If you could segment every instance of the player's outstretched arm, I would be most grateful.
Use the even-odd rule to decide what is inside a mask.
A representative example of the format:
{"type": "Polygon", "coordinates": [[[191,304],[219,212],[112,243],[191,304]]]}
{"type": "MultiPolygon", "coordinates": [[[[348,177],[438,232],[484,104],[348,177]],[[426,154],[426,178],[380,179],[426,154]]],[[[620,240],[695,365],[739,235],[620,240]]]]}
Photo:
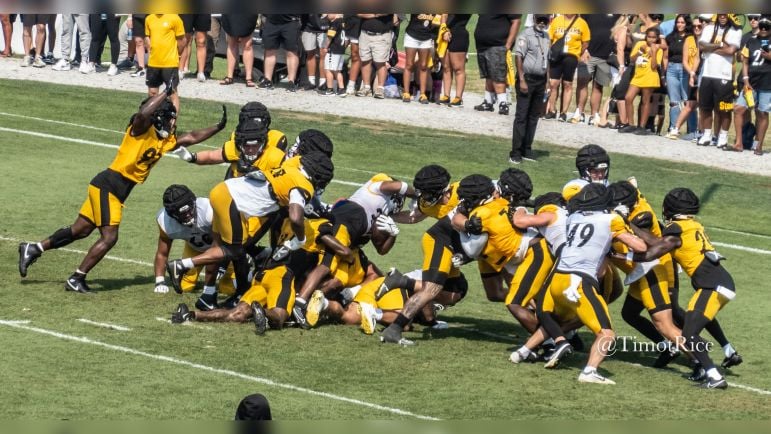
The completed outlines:
{"type": "Polygon", "coordinates": [[[177,145],[187,147],[205,141],[223,129],[224,129],[227,123],[227,111],[224,105],[222,107],[222,116],[220,120],[216,125],[206,128],[199,129],[188,132],[181,135],[177,138],[177,145]]]}

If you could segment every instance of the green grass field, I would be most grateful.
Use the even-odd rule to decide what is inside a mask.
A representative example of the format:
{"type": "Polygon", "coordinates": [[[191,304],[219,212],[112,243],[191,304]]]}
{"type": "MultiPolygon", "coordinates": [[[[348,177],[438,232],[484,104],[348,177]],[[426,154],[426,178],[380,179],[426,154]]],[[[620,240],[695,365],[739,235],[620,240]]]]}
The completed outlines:
{"type": "MultiPolygon", "coordinates": [[[[727,374],[732,386],[726,391],[699,391],[681,376],[690,370],[682,361],[663,371],[639,366],[652,364],[655,354],[619,353],[602,365],[602,371],[619,384],[611,387],[578,384],[575,379],[587,356],[578,352],[559,371],[546,371],[539,365],[513,365],[507,360],[512,347],[519,346],[526,335],[502,305],[486,301],[474,264],[464,267],[470,286],[468,298],[440,316],[450,324],[449,330],[433,333],[419,327],[404,335],[418,343],[408,348],[381,345],[376,336],[366,336],[353,327],[326,325],[311,331],[288,329],[255,336],[251,323],[171,325],[165,321],[179,302],[194,303],[197,294],[153,294],[152,261],[158,236],[154,219],[165,187],[172,183],[187,183],[198,195],[206,195],[224,174],[224,167],[191,166],[173,158],[161,159],[146,184],[136,188],[125,206],[120,240],[109,256],[88,275],[96,296],[82,296],[63,291],[63,282],[80,262],[94,237],[45,254],[21,280],[17,271],[17,242],[40,239],[74,221],[91,178],[110,163],[119,144],[122,131],[143,95],[30,82],[0,80],[0,92],[12,96],[0,111],[0,174],[0,223],[0,344],[0,419],[230,419],[241,397],[259,390],[270,398],[275,419],[412,419],[419,416],[446,419],[765,419],[771,414],[768,333],[769,254],[768,206],[771,202],[771,180],[674,162],[613,154],[612,180],[634,175],[657,210],[666,191],[675,186],[691,186],[704,201],[702,219],[737,283],[738,297],[719,314],[724,329],[746,362],[727,374]],[[77,320],[81,319],[123,326],[128,332],[98,327],[77,320]]],[[[494,177],[506,167],[507,140],[400,126],[363,120],[275,110],[273,125],[292,140],[302,128],[321,128],[335,141],[336,180],[361,184],[378,171],[410,180],[420,166],[433,162],[445,165],[456,180],[477,171],[494,177]]],[[[574,150],[539,142],[540,162],[521,166],[532,177],[536,194],[555,190],[574,177],[574,150]]],[[[419,238],[428,226],[428,222],[413,227],[403,226],[395,249],[385,258],[368,249],[368,256],[383,269],[394,265],[407,272],[421,264],[419,238]]],[[[219,119],[219,104],[185,98],[179,124],[183,131],[212,124],[219,119]]],[[[333,182],[324,195],[328,202],[352,193],[355,186],[333,182]]],[[[638,335],[620,319],[620,301],[609,307],[619,335],[638,335]]],[[[226,137],[222,132],[204,145],[217,148],[226,137]]],[[[230,104],[231,131],[238,106],[230,104]]],[[[681,303],[686,303],[691,290],[685,286],[681,303]]],[[[585,329],[581,334],[587,345],[592,337],[585,329]]],[[[723,353],[716,349],[712,357],[720,362],[723,353]]]]}

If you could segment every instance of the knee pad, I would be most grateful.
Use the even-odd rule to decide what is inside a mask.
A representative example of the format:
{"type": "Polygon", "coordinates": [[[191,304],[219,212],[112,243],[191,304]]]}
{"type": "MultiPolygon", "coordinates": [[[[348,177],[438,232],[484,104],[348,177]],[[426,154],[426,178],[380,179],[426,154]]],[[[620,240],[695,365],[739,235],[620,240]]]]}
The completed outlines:
{"type": "Polygon", "coordinates": [[[67,245],[74,241],[73,233],[71,227],[67,226],[69,227],[64,227],[58,230],[50,237],[52,248],[56,249],[67,245]]]}

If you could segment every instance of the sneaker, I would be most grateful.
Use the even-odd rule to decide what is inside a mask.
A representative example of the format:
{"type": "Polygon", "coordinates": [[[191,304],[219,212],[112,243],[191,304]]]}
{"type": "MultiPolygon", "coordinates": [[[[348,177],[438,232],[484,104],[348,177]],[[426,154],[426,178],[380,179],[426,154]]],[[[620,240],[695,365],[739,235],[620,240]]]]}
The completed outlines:
{"type": "Polygon", "coordinates": [[[197,73],[197,81],[200,82],[205,82],[207,79],[206,75],[202,72],[198,72],[200,73],[197,73]]]}
{"type": "Polygon", "coordinates": [[[704,382],[698,385],[698,387],[708,389],[722,389],[724,390],[728,388],[728,384],[724,377],[717,380],[710,378],[704,382]]]}
{"type": "Polygon", "coordinates": [[[127,58],[126,58],[120,62],[116,65],[118,69],[127,70],[133,68],[134,64],[134,63],[131,59],[127,58]]]}
{"type": "Polygon", "coordinates": [[[143,77],[146,75],[146,71],[144,68],[140,68],[130,74],[131,77],[143,77]]]}
{"type": "Polygon", "coordinates": [[[429,104],[429,100],[426,94],[421,94],[419,98],[419,103],[422,104],[429,104]]]}
{"type": "Polygon", "coordinates": [[[567,115],[565,113],[561,113],[557,119],[560,122],[567,122],[567,115]]]}
{"type": "Polygon", "coordinates": [[[307,322],[303,309],[299,306],[295,305],[292,310],[292,314],[294,318],[295,323],[303,329],[311,329],[307,322]]]}
{"type": "Polygon", "coordinates": [[[509,115],[509,110],[510,104],[504,102],[499,103],[498,114],[503,115],[509,115]]]}
{"type": "Polygon", "coordinates": [[[333,89],[327,88],[319,88],[318,91],[319,94],[323,96],[332,96],[336,95],[335,91],[333,89]]]}
{"type": "Polygon", "coordinates": [[[669,130],[665,137],[669,139],[675,140],[679,138],[679,130],[673,128],[669,130]]]}
{"type": "Polygon", "coordinates": [[[288,86],[286,89],[287,92],[295,93],[298,89],[298,85],[294,82],[289,82],[288,86]]]}
{"type": "Polygon", "coordinates": [[[93,294],[88,286],[85,281],[85,277],[74,274],[69,277],[65,283],[64,287],[66,291],[70,291],[79,293],[84,294],[93,294]]]}
{"type": "Polygon", "coordinates": [[[513,363],[518,364],[524,362],[531,363],[535,363],[537,360],[537,356],[531,351],[527,356],[523,356],[518,349],[510,354],[509,360],[513,363]]]}
{"type": "Polygon", "coordinates": [[[586,122],[585,115],[582,113],[577,113],[570,119],[570,123],[575,124],[581,123],[585,123],[586,122]]]}
{"type": "Polygon", "coordinates": [[[731,368],[731,367],[740,365],[743,361],[742,357],[736,352],[735,352],[730,356],[726,357],[721,364],[721,366],[725,369],[731,368]]]}
{"type": "Polygon", "coordinates": [[[636,132],[638,128],[636,126],[632,125],[626,125],[618,130],[619,133],[634,133],[636,132]]]}
{"type": "Polygon", "coordinates": [[[56,63],[56,61],[53,55],[53,53],[47,53],[46,55],[42,57],[42,61],[47,65],[52,65],[56,63]]]}
{"type": "Polygon", "coordinates": [[[384,296],[388,292],[393,289],[398,288],[398,285],[403,276],[404,275],[395,268],[391,268],[385,277],[382,283],[375,293],[375,299],[378,300],[384,296]]]}
{"type": "Polygon", "coordinates": [[[345,93],[346,95],[355,96],[357,92],[356,91],[354,86],[349,86],[345,89],[345,93]]]}
{"type": "Polygon", "coordinates": [[[392,343],[397,344],[403,346],[409,346],[414,345],[413,341],[403,338],[401,329],[395,324],[391,324],[383,330],[381,334],[380,339],[382,343],[392,343]]]}
{"type": "Polygon", "coordinates": [[[508,163],[511,164],[518,165],[522,163],[522,158],[518,156],[510,156],[508,163]]]}
{"type": "Polygon", "coordinates": [[[689,132],[691,133],[687,133],[681,137],[682,140],[689,141],[696,141],[698,137],[698,134],[695,132],[689,132]]]}
{"type": "Polygon", "coordinates": [[[202,294],[198,299],[195,304],[195,308],[201,311],[208,311],[213,310],[219,308],[217,301],[217,293],[213,294],[202,294]]]}
{"type": "Polygon", "coordinates": [[[487,111],[491,112],[494,111],[494,107],[492,103],[488,103],[487,101],[483,101],[481,104],[474,106],[474,110],[479,111],[487,111]]]}
{"type": "Polygon", "coordinates": [[[190,311],[188,307],[185,303],[180,303],[177,308],[175,312],[171,316],[171,324],[180,324],[191,320],[192,316],[190,311]]]}
{"type": "Polygon", "coordinates": [[[372,93],[371,88],[368,86],[364,86],[355,92],[355,96],[360,97],[366,97],[371,95],[372,93]]]}
{"type": "Polygon", "coordinates": [[[557,113],[555,112],[547,112],[543,117],[543,119],[548,120],[553,120],[557,118],[557,113]]]}
{"type": "Polygon", "coordinates": [[[439,320],[434,320],[434,324],[429,327],[433,330],[445,330],[449,329],[449,325],[447,322],[439,320]]]}
{"type": "Polygon", "coordinates": [[[449,104],[450,107],[462,107],[463,105],[463,101],[462,99],[458,97],[454,97],[450,103],[449,104]]]}
{"type": "Polygon", "coordinates": [[[42,68],[46,66],[46,64],[45,64],[40,56],[36,56],[33,61],[32,66],[38,68],[42,68]]]}
{"type": "Polygon", "coordinates": [[[555,344],[555,348],[550,358],[544,365],[545,368],[550,369],[556,368],[561,360],[573,352],[573,348],[567,340],[563,340],[555,344]]]}
{"type": "Polygon", "coordinates": [[[600,124],[601,118],[599,114],[600,113],[595,113],[594,115],[589,118],[588,123],[589,126],[597,126],[600,124]]]}
{"type": "Polygon", "coordinates": [[[118,69],[117,65],[113,64],[110,64],[107,74],[109,76],[114,76],[118,74],[118,69]]]}
{"type": "Polygon", "coordinates": [[[712,143],[712,139],[711,137],[703,136],[699,138],[696,143],[699,146],[710,146],[712,143]]]}
{"type": "Polygon", "coordinates": [[[657,369],[661,369],[665,367],[674,360],[680,355],[680,351],[675,347],[671,348],[661,352],[661,353],[654,362],[652,366],[657,369]]]}
{"type": "Polygon", "coordinates": [[[166,265],[166,269],[170,277],[171,282],[174,289],[178,294],[182,294],[183,292],[181,288],[181,282],[184,275],[188,270],[182,263],[181,259],[176,260],[167,261],[166,265]]]}
{"type": "Polygon", "coordinates": [[[82,62],[79,67],[79,72],[86,74],[94,73],[95,71],[95,65],[89,62],[82,62]]]}
{"type": "Polygon", "coordinates": [[[401,98],[402,102],[408,103],[411,102],[412,99],[412,95],[408,92],[403,92],[401,98]]]}
{"type": "Polygon", "coordinates": [[[450,97],[442,94],[436,103],[442,105],[449,105],[450,103],[450,97]]]}
{"type": "Polygon", "coordinates": [[[615,385],[615,382],[602,376],[595,371],[591,371],[593,372],[587,373],[581,372],[578,377],[578,381],[581,383],[589,383],[611,385],[615,385]]]}
{"type": "Polygon", "coordinates": [[[241,295],[237,294],[234,294],[226,299],[220,306],[221,308],[226,309],[234,309],[240,302],[241,295]]]}
{"type": "Polygon", "coordinates": [[[258,88],[263,89],[270,90],[274,88],[272,81],[264,77],[262,77],[258,83],[257,86],[258,88]]]}
{"type": "Polygon", "coordinates": [[[19,255],[19,261],[18,266],[21,277],[26,277],[27,273],[28,267],[32,264],[42,255],[42,251],[40,249],[37,244],[31,243],[20,243],[18,247],[19,255]]]}
{"type": "Polygon", "coordinates": [[[361,317],[360,322],[360,326],[362,330],[365,334],[370,335],[374,334],[376,329],[377,321],[375,318],[376,310],[374,306],[368,303],[360,302],[358,305],[358,310],[361,317]]]}
{"type": "Polygon", "coordinates": [[[384,87],[380,86],[375,89],[373,96],[376,99],[384,99],[385,97],[385,92],[384,87]]]}
{"type": "Polygon", "coordinates": [[[311,327],[315,327],[318,323],[324,304],[324,300],[325,298],[323,292],[319,290],[315,290],[312,294],[308,302],[306,310],[306,316],[307,324],[311,327]]]}
{"type": "Polygon", "coordinates": [[[338,97],[345,98],[348,94],[348,92],[344,89],[341,88],[337,90],[336,94],[338,97]]]}
{"type": "Polygon", "coordinates": [[[185,76],[187,71],[179,70],[178,71],[178,76],[180,81],[184,80],[185,76]]]}
{"type": "Polygon", "coordinates": [[[522,159],[526,161],[533,162],[537,162],[537,159],[533,151],[531,150],[527,150],[523,156],[522,159]]]}
{"type": "Polygon", "coordinates": [[[702,366],[702,365],[697,363],[694,367],[692,373],[686,378],[689,380],[695,382],[702,382],[707,379],[706,371],[702,366]]]}
{"type": "Polygon", "coordinates": [[[23,67],[27,67],[32,65],[32,59],[30,56],[26,55],[25,55],[22,60],[21,65],[23,67]]]}
{"type": "Polygon", "coordinates": [[[69,61],[67,59],[61,58],[57,63],[52,66],[52,69],[56,71],[67,71],[71,70],[71,66],[69,61]]]}
{"type": "Polygon", "coordinates": [[[651,135],[654,133],[653,132],[647,129],[643,128],[637,128],[633,133],[633,134],[643,136],[651,135]]]}
{"type": "MultiPolygon", "coordinates": [[[[316,89],[316,85],[309,82],[302,86],[302,90],[307,91],[311,91],[316,89]]],[[[319,88],[320,92],[322,89],[326,89],[326,86],[320,86],[319,88]]]]}
{"type": "Polygon", "coordinates": [[[264,334],[268,327],[268,321],[267,316],[265,310],[261,304],[256,301],[251,302],[251,307],[253,315],[252,318],[256,328],[254,332],[258,335],[264,335],[264,334]]]}

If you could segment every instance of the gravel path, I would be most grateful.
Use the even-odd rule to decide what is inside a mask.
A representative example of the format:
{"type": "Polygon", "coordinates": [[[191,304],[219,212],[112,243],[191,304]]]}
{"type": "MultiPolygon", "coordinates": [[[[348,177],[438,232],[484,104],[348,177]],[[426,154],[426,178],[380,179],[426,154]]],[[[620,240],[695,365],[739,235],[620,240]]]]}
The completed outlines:
{"type": "MultiPolygon", "coordinates": [[[[398,100],[375,100],[371,98],[324,96],[311,92],[290,93],[281,88],[270,91],[248,88],[241,83],[223,87],[214,79],[201,84],[191,77],[181,82],[180,91],[181,98],[190,97],[242,104],[250,100],[260,100],[270,108],[295,111],[360,117],[377,120],[385,120],[413,126],[437,128],[473,134],[483,134],[499,137],[509,143],[514,113],[509,116],[501,116],[496,113],[477,112],[471,107],[482,100],[481,95],[465,94],[465,108],[448,108],[435,105],[424,106],[414,102],[406,104],[398,100]]],[[[541,121],[535,139],[577,149],[588,143],[599,144],[612,153],[631,154],[667,160],[686,161],[718,169],[771,177],[771,154],[759,157],[747,151],[740,153],[724,152],[713,147],[703,148],[689,142],[654,136],[621,135],[615,131],[582,125],[573,125],[551,121],[541,121]]],[[[0,59],[0,78],[31,80],[109,89],[145,92],[144,78],[132,78],[126,71],[112,77],[104,73],[84,75],[75,70],[58,73],[50,68],[21,67],[18,59],[0,59]]],[[[4,102],[12,101],[12,95],[4,95],[4,102]]],[[[501,162],[507,161],[508,155],[499,156],[501,162]]]]}

